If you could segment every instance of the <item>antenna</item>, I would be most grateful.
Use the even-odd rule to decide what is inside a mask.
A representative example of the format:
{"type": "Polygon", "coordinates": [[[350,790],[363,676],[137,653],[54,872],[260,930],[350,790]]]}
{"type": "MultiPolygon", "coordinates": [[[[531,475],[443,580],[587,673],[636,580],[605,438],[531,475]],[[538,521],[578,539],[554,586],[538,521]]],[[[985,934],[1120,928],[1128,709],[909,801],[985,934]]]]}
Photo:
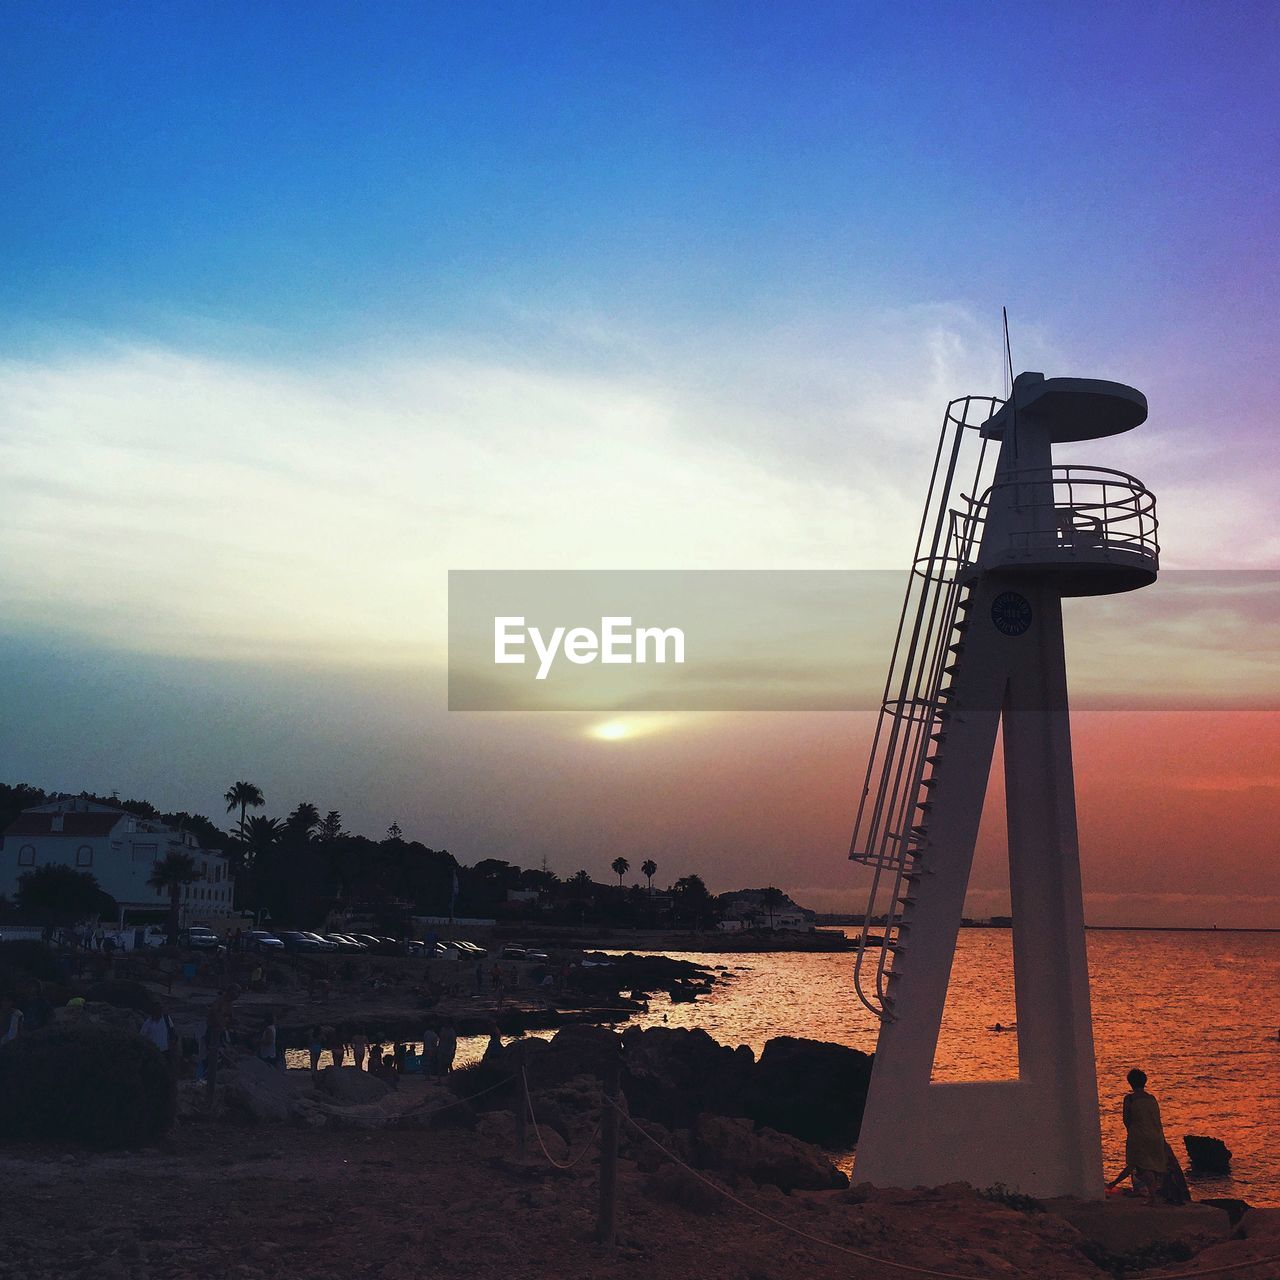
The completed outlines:
{"type": "Polygon", "coordinates": [[[1006,372],[1006,398],[1010,408],[1011,457],[1016,461],[1018,454],[1016,399],[1014,392],[1014,375],[1010,341],[1007,308],[1002,305],[1002,317],[1006,372]]]}

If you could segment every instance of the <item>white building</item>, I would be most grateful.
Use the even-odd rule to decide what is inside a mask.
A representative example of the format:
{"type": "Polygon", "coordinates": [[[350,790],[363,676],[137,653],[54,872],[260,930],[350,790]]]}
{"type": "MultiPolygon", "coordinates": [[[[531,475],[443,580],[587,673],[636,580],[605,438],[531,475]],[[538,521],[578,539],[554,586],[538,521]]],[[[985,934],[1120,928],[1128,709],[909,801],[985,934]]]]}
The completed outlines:
{"type": "Polygon", "coordinates": [[[196,880],[182,888],[182,917],[187,924],[232,914],[234,883],[227,858],[220,850],[202,848],[195,834],[172,829],[159,821],[140,818],[121,809],[73,797],[24,810],[0,836],[0,893],[14,897],[21,875],[45,865],[58,864],[93,873],[100,887],[116,901],[121,910],[168,910],[169,894],[146,884],[156,865],[172,852],[186,853],[194,860],[196,880]]]}

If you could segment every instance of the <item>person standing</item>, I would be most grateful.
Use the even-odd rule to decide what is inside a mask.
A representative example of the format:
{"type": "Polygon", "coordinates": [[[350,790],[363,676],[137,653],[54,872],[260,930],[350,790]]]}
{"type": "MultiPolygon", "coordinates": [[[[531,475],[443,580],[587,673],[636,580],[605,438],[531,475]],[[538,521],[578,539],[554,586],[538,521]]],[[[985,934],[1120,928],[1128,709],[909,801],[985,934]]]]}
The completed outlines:
{"type": "Polygon", "coordinates": [[[258,1056],[260,1060],[274,1066],[277,1059],[277,1032],[274,1014],[269,1012],[259,1037],[258,1056]]]}
{"type": "Polygon", "coordinates": [[[308,1033],[308,1045],[310,1060],[310,1067],[313,1080],[318,1076],[320,1060],[324,1043],[322,1029],[316,1025],[311,1027],[308,1033]]]}
{"type": "Polygon", "coordinates": [[[354,1063],[357,1070],[363,1070],[369,1047],[368,1039],[365,1031],[361,1027],[353,1033],[351,1044],[354,1063]]]}
{"type": "Polygon", "coordinates": [[[1146,1194],[1147,1204],[1155,1204],[1160,1181],[1167,1169],[1167,1146],[1157,1099],[1146,1090],[1147,1076],[1142,1070],[1135,1068],[1126,1075],[1132,1091],[1124,1097],[1122,1115],[1126,1133],[1126,1165],[1132,1169],[1135,1183],[1146,1194]]]}
{"type": "Polygon", "coordinates": [[[207,1097],[211,1105],[214,1099],[221,1049],[230,1032],[234,1000],[239,991],[232,985],[222,991],[211,1005],[207,1013],[205,1030],[206,1046],[206,1075],[207,1097]]]}
{"type": "Polygon", "coordinates": [[[444,1076],[451,1072],[457,1048],[457,1031],[452,1021],[446,1021],[440,1031],[437,1049],[437,1066],[439,1075],[444,1076]]]}
{"type": "Polygon", "coordinates": [[[8,1043],[17,1039],[22,1032],[24,1017],[22,1010],[17,1007],[12,996],[6,994],[0,1002],[0,1043],[8,1043]]]}
{"type": "Polygon", "coordinates": [[[434,1028],[427,1026],[423,1032],[423,1044],[422,1055],[424,1076],[433,1076],[437,1073],[439,1036],[434,1028]]]}
{"type": "Polygon", "coordinates": [[[329,1046],[334,1066],[339,1068],[344,1065],[346,1046],[345,1029],[339,1024],[333,1028],[329,1040],[329,1046]]]}
{"type": "Polygon", "coordinates": [[[176,1065],[177,1034],[172,1019],[165,1013],[159,1001],[154,1001],[149,1005],[148,1014],[140,1029],[141,1035],[153,1043],[171,1065],[176,1065]]]}

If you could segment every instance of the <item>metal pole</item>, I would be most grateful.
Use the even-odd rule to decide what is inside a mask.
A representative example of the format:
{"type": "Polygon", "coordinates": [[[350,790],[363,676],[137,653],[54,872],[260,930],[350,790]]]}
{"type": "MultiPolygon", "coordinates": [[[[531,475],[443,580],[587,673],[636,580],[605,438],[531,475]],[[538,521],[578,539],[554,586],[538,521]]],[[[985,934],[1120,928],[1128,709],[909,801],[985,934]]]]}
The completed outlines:
{"type": "Polygon", "coordinates": [[[617,1195],[617,1165],[619,1113],[616,1105],[620,1089],[621,1061],[621,1045],[618,1052],[608,1063],[603,1084],[603,1112],[600,1136],[600,1194],[597,1241],[603,1244],[614,1244],[617,1195]]]}
{"type": "Polygon", "coordinates": [[[516,1096],[515,1109],[515,1137],[517,1161],[524,1163],[526,1156],[528,1107],[526,1097],[525,1066],[525,1043],[518,1040],[514,1047],[515,1059],[514,1067],[516,1096]]]}

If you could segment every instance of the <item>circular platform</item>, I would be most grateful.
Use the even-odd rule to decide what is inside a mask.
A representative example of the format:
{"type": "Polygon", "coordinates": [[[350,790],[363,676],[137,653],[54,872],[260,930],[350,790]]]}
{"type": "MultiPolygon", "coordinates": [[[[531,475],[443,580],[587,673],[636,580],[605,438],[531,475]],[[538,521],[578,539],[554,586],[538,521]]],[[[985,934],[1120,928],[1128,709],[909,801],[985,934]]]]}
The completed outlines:
{"type": "Polygon", "coordinates": [[[982,436],[993,439],[1002,439],[1016,411],[1019,421],[1028,420],[1048,429],[1048,439],[1055,443],[1097,439],[1131,430],[1146,420],[1148,408],[1145,396],[1133,387],[1103,380],[1064,377],[1048,379],[1037,373],[1023,373],[1016,378],[1014,394],[981,428],[982,436]]]}

